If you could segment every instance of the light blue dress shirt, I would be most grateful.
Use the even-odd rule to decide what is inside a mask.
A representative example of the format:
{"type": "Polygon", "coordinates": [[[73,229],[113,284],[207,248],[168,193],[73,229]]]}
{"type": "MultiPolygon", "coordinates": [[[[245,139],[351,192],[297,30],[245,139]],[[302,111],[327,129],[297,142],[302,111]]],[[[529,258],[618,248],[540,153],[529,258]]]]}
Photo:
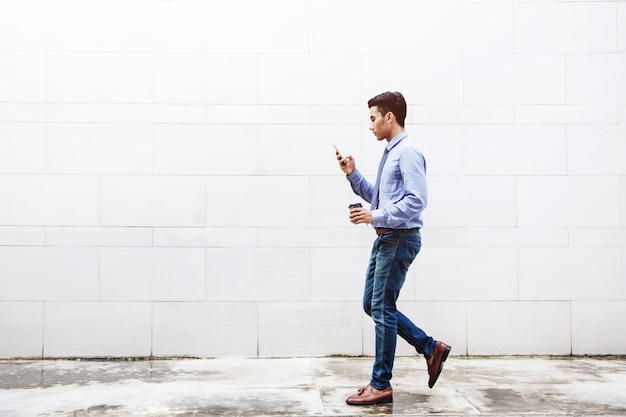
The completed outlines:
{"type": "MultiPolygon", "coordinates": [[[[423,154],[414,146],[410,143],[407,132],[402,132],[389,141],[386,147],[388,154],[380,175],[379,196],[378,207],[372,207],[372,226],[376,228],[383,228],[404,229],[419,228],[423,227],[422,213],[427,204],[426,163],[423,154]]],[[[347,176],[353,191],[367,202],[372,203],[374,189],[374,185],[366,180],[356,168],[353,173],[347,176]]]]}

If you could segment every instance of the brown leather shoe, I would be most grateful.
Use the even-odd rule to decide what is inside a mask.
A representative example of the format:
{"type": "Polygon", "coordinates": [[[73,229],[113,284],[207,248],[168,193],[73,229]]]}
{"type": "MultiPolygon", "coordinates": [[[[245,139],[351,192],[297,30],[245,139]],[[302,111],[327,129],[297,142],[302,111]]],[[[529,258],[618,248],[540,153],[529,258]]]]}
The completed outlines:
{"type": "Polygon", "coordinates": [[[430,389],[434,386],[438,378],[441,373],[443,368],[443,364],[446,360],[449,354],[451,347],[442,342],[438,341],[436,344],[434,352],[431,358],[429,358],[433,360],[427,360],[428,370],[429,376],[430,376],[428,385],[430,389]]]}
{"type": "Polygon", "coordinates": [[[365,387],[360,389],[357,394],[351,396],[345,401],[349,405],[370,405],[382,403],[393,403],[393,391],[391,386],[383,390],[378,390],[372,387],[369,384],[365,387]]]}

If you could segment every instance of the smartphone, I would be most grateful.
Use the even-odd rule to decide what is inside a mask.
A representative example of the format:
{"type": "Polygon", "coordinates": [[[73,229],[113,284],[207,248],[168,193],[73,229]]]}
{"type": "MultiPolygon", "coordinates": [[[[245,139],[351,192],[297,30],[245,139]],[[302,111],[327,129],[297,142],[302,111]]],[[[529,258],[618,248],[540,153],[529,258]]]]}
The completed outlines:
{"type": "Polygon", "coordinates": [[[360,203],[349,204],[349,209],[358,208],[362,208],[362,204],[360,203]]]}
{"type": "Polygon", "coordinates": [[[335,148],[335,149],[339,158],[337,159],[342,159],[341,161],[341,165],[344,166],[348,165],[347,164],[347,163],[344,159],[343,161],[343,157],[341,153],[335,145],[332,146],[335,148]]]}

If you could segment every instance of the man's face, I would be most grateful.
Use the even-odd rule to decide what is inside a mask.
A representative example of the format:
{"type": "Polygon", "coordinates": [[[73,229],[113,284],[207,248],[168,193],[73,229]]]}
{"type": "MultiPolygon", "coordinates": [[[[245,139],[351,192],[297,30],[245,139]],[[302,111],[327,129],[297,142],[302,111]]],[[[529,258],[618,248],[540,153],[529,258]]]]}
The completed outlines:
{"type": "Polygon", "coordinates": [[[370,109],[370,124],[369,129],[373,131],[374,134],[379,141],[387,139],[390,134],[391,128],[390,120],[383,115],[379,110],[377,106],[371,106],[370,109]]]}

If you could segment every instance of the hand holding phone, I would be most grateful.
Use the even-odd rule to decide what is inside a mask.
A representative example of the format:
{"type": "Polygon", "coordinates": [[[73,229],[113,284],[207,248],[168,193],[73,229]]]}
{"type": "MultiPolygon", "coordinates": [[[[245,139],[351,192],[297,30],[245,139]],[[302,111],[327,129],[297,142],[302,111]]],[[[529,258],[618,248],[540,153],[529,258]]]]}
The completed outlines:
{"type": "Polygon", "coordinates": [[[349,155],[345,157],[343,156],[335,145],[333,145],[335,149],[337,159],[339,162],[340,169],[347,175],[349,175],[355,170],[355,166],[354,159],[351,155],[349,155]]]}
{"type": "Polygon", "coordinates": [[[343,166],[347,165],[347,163],[343,158],[343,157],[338,149],[334,144],[333,146],[336,152],[337,159],[340,163],[341,166],[343,166]]]}

